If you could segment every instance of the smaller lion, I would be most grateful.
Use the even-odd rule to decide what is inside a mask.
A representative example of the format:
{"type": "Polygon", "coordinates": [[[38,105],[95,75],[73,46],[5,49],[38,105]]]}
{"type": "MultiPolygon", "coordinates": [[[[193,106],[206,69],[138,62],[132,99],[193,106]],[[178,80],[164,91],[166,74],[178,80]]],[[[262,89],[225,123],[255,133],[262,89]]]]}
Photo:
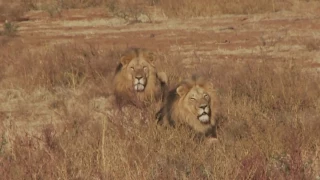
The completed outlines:
{"type": "Polygon", "coordinates": [[[115,75],[113,81],[114,88],[114,92],[117,102],[121,104],[121,105],[129,103],[140,107],[143,106],[150,105],[150,103],[157,102],[164,97],[167,89],[168,79],[166,73],[162,72],[157,72],[156,65],[155,66],[156,57],[155,53],[149,50],[140,48],[131,48],[124,53],[120,59],[120,62],[116,69],[115,75]]]}
{"type": "Polygon", "coordinates": [[[216,92],[212,84],[202,77],[197,75],[192,75],[191,78],[185,79],[177,85],[174,89],[169,92],[163,107],[158,112],[156,116],[158,123],[163,124],[174,126],[179,125],[186,125],[190,127],[197,133],[205,135],[207,137],[216,138],[216,123],[215,118],[218,106],[218,99],[216,95],[216,92]]]}

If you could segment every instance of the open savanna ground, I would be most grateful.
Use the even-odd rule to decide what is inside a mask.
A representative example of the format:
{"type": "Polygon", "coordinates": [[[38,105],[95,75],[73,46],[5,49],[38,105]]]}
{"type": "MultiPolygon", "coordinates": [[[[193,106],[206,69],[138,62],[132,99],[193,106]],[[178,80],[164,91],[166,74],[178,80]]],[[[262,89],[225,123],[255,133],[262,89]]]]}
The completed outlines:
{"type": "Polygon", "coordinates": [[[226,1],[220,0],[186,1],[154,0],[133,2],[102,0],[66,1],[24,0],[14,3],[0,2],[0,179],[16,180],[21,179],[257,179],[320,179],[320,47],[320,2],[315,0],[304,1],[294,0],[271,1],[263,0],[226,1]],[[156,124],[155,115],[160,106],[159,102],[147,108],[128,106],[120,108],[114,104],[112,80],[120,55],[129,47],[148,48],[158,54],[157,63],[160,71],[168,73],[170,88],[174,87],[181,79],[195,73],[205,76],[215,85],[220,101],[217,132],[218,140],[212,143],[194,138],[195,134],[185,129],[162,128],[156,124]]]}

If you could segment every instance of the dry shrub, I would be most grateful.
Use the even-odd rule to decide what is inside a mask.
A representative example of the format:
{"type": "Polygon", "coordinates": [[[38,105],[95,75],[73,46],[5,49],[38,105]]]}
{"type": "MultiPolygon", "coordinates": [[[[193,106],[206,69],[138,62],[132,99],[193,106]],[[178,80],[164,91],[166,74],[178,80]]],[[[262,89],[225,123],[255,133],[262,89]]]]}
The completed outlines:
{"type": "MultiPolygon", "coordinates": [[[[184,69],[179,56],[171,56],[164,54],[160,58],[163,63],[161,68],[168,72],[172,88],[182,78],[194,72],[207,76],[216,86],[221,102],[220,121],[218,131],[218,143],[208,144],[202,140],[197,140],[194,133],[185,128],[177,129],[157,126],[154,117],[159,105],[154,105],[148,108],[140,109],[133,107],[108,107],[98,111],[96,106],[91,103],[102,96],[100,92],[109,87],[121,51],[117,50],[104,51],[90,44],[80,43],[76,45],[58,45],[42,52],[21,51],[5,61],[0,59],[5,64],[1,89],[9,88],[36,90],[39,85],[50,89],[60,87],[67,92],[71,89],[78,93],[68,93],[66,98],[60,100],[54,90],[52,94],[67,107],[63,110],[52,108],[59,116],[62,123],[58,126],[44,125],[41,134],[38,138],[14,134],[15,140],[9,142],[13,148],[0,154],[0,173],[4,179],[145,179],[313,179],[319,175],[317,167],[320,138],[319,128],[320,90],[318,84],[320,77],[314,70],[305,69],[302,63],[278,62],[245,62],[237,63],[223,62],[219,64],[204,62],[195,65],[193,69],[184,69]],[[14,87],[5,85],[8,83],[15,84],[14,87]],[[75,99],[71,105],[68,98],[75,99]]],[[[30,114],[20,114],[27,119],[30,114]]]]}
{"type": "Polygon", "coordinates": [[[14,8],[6,8],[7,4],[0,5],[0,9],[3,9],[4,14],[0,15],[0,20],[8,16],[16,18],[21,16],[25,12],[29,10],[45,10],[52,16],[59,15],[62,9],[81,9],[93,7],[105,7],[115,16],[130,20],[138,21],[141,14],[147,14],[145,7],[152,6],[161,7],[168,16],[175,17],[188,17],[211,16],[219,14],[249,14],[258,13],[273,12],[289,8],[296,1],[280,0],[282,1],[268,0],[247,0],[243,1],[233,0],[204,0],[200,1],[184,0],[138,0],[132,1],[110,0],[65,0],[61,1],[51,0],[19,0],[14,8]]]}
{"type": "Polygon", "coordinates": [[[306,42],[306,49],[309,51],[318,51],[320,48],[320,41],[315,39],[313,39],[306,42]]]}
{"type": "Polygon", "coordinates": [[[119,52],[113,51],[107,52],[103,52],[93,45],[84,43],[85,44],[79,46],[73,43],[62,45],[56,45],[46,48],[40,52],[34,52],[27,49],[10,49],[9,53],[1,59],[3,67],[3,72],[9,71],[6,74],[7,78],[12,78],[12,81],[17,81],[16,83],[18,86],[34,88],[40,87],[40,86],[49,88],[58,87],[75,88],[78,86],[82,85],[90,80],[95,83],[100,83],[104,81],[106,77],[105,74],[115,70],[112,69],[116,66],[116,62],[115,58],[118,58],[119,52]],[[111,61],[106,61],[107,58],[111,61]]]}
{"type": "Polygon", "coordinates": [[[320,141],[313,139],[319,136],[315,128],[320,126],[315,120],[320,117],[317,112],[319,99],[320,88],[316,83],[319,79],[319,74],[315,71],[305,70],[299,62],[295,63],[291,63],[287,62],[283,63],[267,62],[260,63],[252,62],[247,62],[243,64],[230,66],[227,65],[216,72],[216,76],[223,74],[220,78],[218,84],[222,98],[222,110],[224,118],[220,126],[228,144],[242,142],[241,147],[249,145],[257,148],[255,154],[249,154],[244,160],[244,170],[240,173],[242,177],[257,179],[277,179],[281,178],[298,179],[307,179],[314,177],[306,167],[311,160],[314,165],[314,160],[303,157],[303,154],[315,154],[314,150],[309,151],[307,147],[315,146],[320,141]]]}
{"type": "Polygon", "coordinates": [[[27,7],[30,9],[32,9],[41,10],[46,9],[51,6],[52,7],[54,7],[62,9],[73,9],[77,8],[82,9],[80,8],[96,7],[101,6],[106,4],[109,0],[63,0],[59,1],[55,0],[21,0],[21,4],[22,3],[27,7]]]}
{"type": "Polygon", "coordinates": [[[0,4],[0,20],[4,21],[6,19],[16,20],[20,19],[26,11],[33,10],[43,10],[48,12],[51,17],[59,16],[62,9],[82,9],[94,7],[106,7],[114,16],[135,22],[146,21],[151,21],[150,13],[148,13],[147,7],[153,6],[161,8],[165,13],[167,15],[171,17],[196,17],[211,16],[219,14],[249,14],[270,12],[274,12],[282,10],[289,10],[291,6],[298,6],[300,1],[290,0],[283,0],[279,1],[271,0],[247,0],[243,1],[233,0],[204,0],[200,1],[184,0],[137,0],[133,1],[111,0],[65,0],[61,1],[51,0],[20,0],[14,4],[10,3],[4,3],[0,4]]]}
{"type": "Polygon", "coordinates": [[[319,95],[318,87],[313,77],[318,75],[313,72],[303,72],[303,67],[299,64],[284,63],[284,65],[276,63],[266,63],[258,64],[250,62],[247,62],[236,72],[236,75],[231,77],[227,82],[229,81],[228,88],[231,88],[231,98],[236,101],[238,98],[245,99],[258,105],[261,109],[266,111],[271,110],[274,112],[297,112],[302,111],[305,109],[315,108],[314,100],[313,98],[319,95]]]}
{"type": "Polygon", "coordinates": [[[251,14],[258,13],[273,12],[277,11],[281,8],[280,5],[282,4],[278,3],[282,1],[266,0],[252,0],[240,1],[242,2],[235,0],[217,0],[216,3],[219,7],[221,13],[224,14],[251,14]]]}
{"type": "Polygon", "coordinates": [[[247,0],[243,1],[231,0],[213,0],[215,1],[209,0],[200,1],[184,0],[158,0],[156,4],[163,8],[166,13],[170,16],[188,17],[209,16],[220,14],[250,14],[257,13],[272,12],[287,8],[288,4],[283,4],[287,1],[260,0],[247,0]]]}
{"type": "Polygon", "coordinates": [[[209,0],[201,1],[197,1],[185,0],[187,1],[181,0],[176,1],[170,0],[159,0],[157,4],[161,6],[168,16],[191,17],[190,16],[198,17],[196,16],[210,16],[218,13],[219,9],[218,5],[214,2],[209,0]]]}
{"type": "Polygon", "coordinates": [[[181,57],[178,55],[167,55],[167,54],[163,52],[159,52],[159,59],[158,63],[159,67],[159,72],[161,71],[165,72],[168,76],[169,86],[169,88],[173,88],[176,84],[183,79],[186,74],[186,70],[183,68],[181,68],[185,66],[184,65],[181,60],[181,57]]]}
{"type": "Polygon", "coordinates": [[[108,0],[65,0],[63,1],[62,2],[61,7],[64,8],[68,9],[71,8],[80,8],[97,7],[103,5],[105,5],[108,0]]]}
{"type": "Polygon", "coordinates": [[[25,6],[24,5],[23,0],[19,0],[14,2],[9,2],[3,1],[5,2],[0,2],[0,22],[4,22],[6,20],[12,21],[21,20],[22,17],[27,10],[28,12],[28,8],[25,6]]]}
{"type": "MultiPolygon", "coordinates": [[[[0,35],[7,35],[5,36],[11,37],[16,36],[18,28],[18,26],[14,23],[10,22],[6,22],[4,23],[3,32],[0,32],[0,35]]],[[[5,42],[4,43],[5,45],[5,42]]]]}
{"type": "Polygon", "coordinates": [[[88,125],[91,119],[87,117],[79,110],[73,110],[72,114],[63,120],[67,121],[65,127],[67,130],[63,133],[57,133],[55,128],[49,125],[43,129],[43,135],[39,138],[35,138],[27,136],[18,136],[13,143],[14,145],[10,154],[5,154],[0,157],[2,162],[0,165],[2,173],[2,178],[9,179],[57,179],[61,178],[68,179],[73,179],[80,176],[87,178],[91,177],[98,171],[98,167],[96,167],[99,153],[99,142],[100,130],[99,125],[93,124],[88,125]],[[90,129],[90,133],[89,135],[88,129],[90,129]]]}

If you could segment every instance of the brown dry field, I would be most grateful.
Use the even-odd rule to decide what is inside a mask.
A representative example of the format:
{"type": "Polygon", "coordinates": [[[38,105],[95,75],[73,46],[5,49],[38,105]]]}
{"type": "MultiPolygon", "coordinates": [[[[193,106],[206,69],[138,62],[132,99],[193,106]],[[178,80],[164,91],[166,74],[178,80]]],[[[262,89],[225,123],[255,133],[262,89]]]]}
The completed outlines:
{"type": "Polygon", "coordinates": [[[23,14],[22,19],[12,19],[18,30],[11,35],[5,35],[5,19],[0,17],[0,53],[0,179],[262,179],[320,179],[320,73],[320,1],[302,1],[288,10],[255,14],[220,14],[208,17],[169,17],[160,9],[153,7],[144,7],[148,13],[137,18],[138,21],[125,19],[113,15],[104,8],[64,9],[56,15],[43,10],[32,10],[23,14]],[[113,104],[111,81],[121,53],[128,47],[148,48],[158,53],[158,68],[168,74],[171,88],[182,78],[195,73],[205,76],[215,84],[221,103],[218,116],[218,141],[212,144],[193,138],[194,134],[186,129],[164,128],[157,126],[154,118],[160,103],[144,109],[128,106],[120,109],[113,104]]]}

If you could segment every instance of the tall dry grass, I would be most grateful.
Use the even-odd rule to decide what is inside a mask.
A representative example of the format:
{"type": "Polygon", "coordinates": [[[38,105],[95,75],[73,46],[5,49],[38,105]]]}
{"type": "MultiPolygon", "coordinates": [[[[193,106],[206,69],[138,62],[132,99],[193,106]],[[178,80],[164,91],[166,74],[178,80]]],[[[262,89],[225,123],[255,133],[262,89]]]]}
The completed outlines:
{"type": "Polygon", "coordinates": [[[235,0],[203,0],[199,1],[185,0],[136,0],[132,1],[114,0],[63,0],[59,1],[55,0],[20,0],[13,3],[0,3],[0,21],[4,21],[5,19],[18,20],[22,18],[24,13],[30,10],[42,10],[48,12],[51,17],[58,17],[63,9],[82,9],[96,7],[105,8],[115,16],[127,19],[133,19],[137,20],[141,14],[150,15],[150,13],[147,7],[153,6],[162,9],[168,17],[179,17],[179,18],[204,16],[206,17],[221,14],[250,14],[271,12],[275,12],[283,10],[290,10],[299,6],[302,4],[310,1],[292,0],[282,0],[278,1],[274,0],[245,0],[241,1],[235,0]]]}
{"type": "Polygon", "coordinates": [[[273,12],[281,10],[287,8],[289,4],[283,4],[288,1],[259,0],[247,0],[243,1],[231,0],[206,0],[202,1],[182,0],[174,1],[176,0],[159,0],[155,2],[157,2],[159,6],[163,8],[169,16],[190,17],[206,16],[210,16],[220,14],[248,14],[269,12],[273,12]]]}
{"type": "Polygon", "coordinates": [[[320,113],[320,99],[319,74],[315,71],[304,68],[303,63],[297,62],[275,62],[265,61],[261,62],[221,63],[208,62],[199,64],[193,69],[175,68],[180,62],[179,56],[172,56],[165,53],[160,57],[163,63],[161,68],[168,73],[172,87],[181,78],[193,72],[199,73],[209,78],[216,85],[221,101],[221,109],[219,113],[218,142],[214,144],[208,144],[204,141],[194,139],[194,134],[186,129],[167,129],[157,126],[154,119],[158,104],[146,109],[138,109],[131,106],[118,109],[109,102],[112,76],[122,49],[117,48],[107,51],[91,44],[79,43],[75,44],[58,45],[35,52],[27,48],[17,49],[13,47],[1,48],[0,101],[1,134],[0,143],[0,174],[3,179],[209,179],[314,179],[319,175],[320,113]]]}

